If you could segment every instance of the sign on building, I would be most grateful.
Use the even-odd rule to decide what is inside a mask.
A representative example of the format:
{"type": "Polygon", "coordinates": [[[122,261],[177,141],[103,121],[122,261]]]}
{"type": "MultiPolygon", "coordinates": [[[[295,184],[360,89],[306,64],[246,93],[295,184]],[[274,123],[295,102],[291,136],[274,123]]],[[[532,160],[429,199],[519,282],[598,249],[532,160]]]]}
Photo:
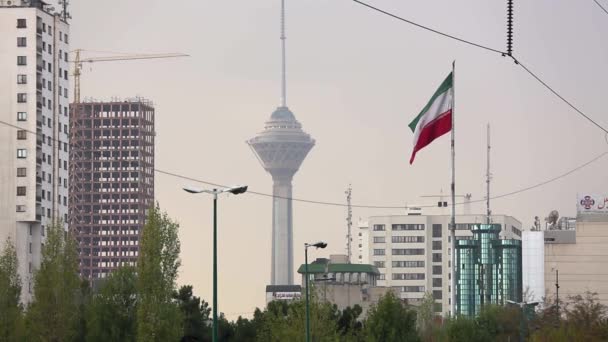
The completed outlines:
{"type": "Polygon", "coordinates": [[[577,210],[578,214],[604,214],[608,215],[608,195],[586,194],[579,194],[577,197],[577,210]]]}

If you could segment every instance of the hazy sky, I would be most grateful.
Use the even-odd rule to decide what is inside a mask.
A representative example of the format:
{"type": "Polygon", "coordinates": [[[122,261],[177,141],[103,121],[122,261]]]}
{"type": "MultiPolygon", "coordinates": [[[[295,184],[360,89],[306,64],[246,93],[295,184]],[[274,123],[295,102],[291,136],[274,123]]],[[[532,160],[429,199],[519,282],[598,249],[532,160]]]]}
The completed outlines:
{"type": "MultiPolygon", "coordinates": [[[[492,125],[492,195],[502,194],[559,175],[607,150],[603,134],[548,92],[509,59],[429,33],[377,13],[348,0],[287,0],[288,72],[288,106],[317,142],[294,179],[294,197],[336,202],[345,201],[344,191],[350,181],[353,186],[353,203],[380,205],[431,204],[436,201],[418,196],[449,191],[449,137],[443,137],[419,153],[413,166],[408,165],[413,137],[407,126],[451,69],[451,61],[456,59],[457,193],[473,193],[473,200],[484,198],[485,152],[485,124],[492,125]]],[[[279,103],[280,75],[279,0],[186,1],[132,0],[72,1],[71,46],[90,50],[139,53],[182,52],[193,56],[185,59],[101,63],[84,67],[81,96],[99,98],[143,96],[155,102],[157,122],[156,168],[223,184],[248,184],[253,191],[271,192],[271,179],[244,142],[263,129],[264,122],[279,103]]],[[[608,17],[590,0],[516,1],[514,53],[542,78],[604,126],[608,126],[605,104],[608,74],[608,17]]],[[[270,277],[271,199],[250,194],[221,198],[219,205],[219,307],[230,319],[264,305],[264,291],[270,277]]],[[[181,224],[182,262],[179,284],[193,284],[196,295],[211,301],[211,248],[212,198],[185,194],[180,188],[190,182],[156,174],[156,194],[162,208],[181,224]]],[[[505,49],[506,1],[469,0],[453,1],[367,0],[372,4],[431,27],[499,49],[505,49]]],[[[513,215],[529,228],[535,215],[543,217],[554,208],[564,215],[575,215],[576,192],[608,193],[608,156],[572,175],[547,186],[491,203],[494,213],[513,215]]],[[[294,202],[294,241],[296,266],[303,262],[303,242],[325,240],[330,244],[326,251],[311,252],[311,259],[345,251],[346,209],[294,202]]],[[[383,214],[404,214],[402,210],[354,210],[354,219],[383,214]]],[[[475,205],[474,212],[484,213],[483,205],[475,205]]],[[[90,52],[88,56],[107,55],[90,52]]]]}

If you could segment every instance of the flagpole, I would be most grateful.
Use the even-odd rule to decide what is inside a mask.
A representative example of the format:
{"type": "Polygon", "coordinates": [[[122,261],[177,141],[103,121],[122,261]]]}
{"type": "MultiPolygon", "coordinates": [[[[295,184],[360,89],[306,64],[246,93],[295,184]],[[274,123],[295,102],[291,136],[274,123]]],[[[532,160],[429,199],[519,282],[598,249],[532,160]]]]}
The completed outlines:
{"type": "Polygon", "coordinates": [[[452,127],[451,132],[451,165],[452,169],[451,171],[452,175],[451,188],[451,199],[452,205],[450,230],[451,244],[451,298],[451,314],[454,318],[456,314],[455,310],[456,304],[456,267],[455,263],[456,245],[455,232],[456,228],[455,217],[456,213],[455,206],[455,87],[456,83],[455,72],[455,60],[453,61],[452,80],[452,104],[451,123],[452,127]]]}

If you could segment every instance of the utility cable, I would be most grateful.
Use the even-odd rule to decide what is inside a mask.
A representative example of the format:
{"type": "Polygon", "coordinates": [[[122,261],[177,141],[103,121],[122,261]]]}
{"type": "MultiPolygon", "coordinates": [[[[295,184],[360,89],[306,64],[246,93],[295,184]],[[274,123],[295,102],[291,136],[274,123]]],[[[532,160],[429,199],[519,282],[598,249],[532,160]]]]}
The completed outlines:
{"type": "Polygon", "coordinates": [[[378,12],[415,26],[420,28],[434,33],[451,39],[483,49],[503,55],[507,54],[506,52],[502,51],[486,46],[467,40],[437,30],[414,22],[381,9],[373,6],[362,1],[356,0],[351,0],[361,5],[378,12]]]}
{"type": "Polygon", "coordinates": [[[608,14],[608,10],[600,4],[597,0],[593,0],[597,5],[598,6],[607,14],[608,14]]]}
{"type": "MultiPolygon", "coordinates": [[[[537,188],[556,181],[569,175],[591,164],[608,155],[608,151],[605,151],[584,164],[580,165],[575,168],[557,176],[539,183],[507,193],[491,197],[490,200],[497,199],[511,196],[537,188]]],[[[293,201],[298,202],[321,205],[341,207],[349,207],[346,203],[322,201],[290,197],[278,196],[271,194],[249,190],[247,193],[265,197],[284,199],[289,199],[293,201]]],[[[154,168],[155,173],[162,174],[207,185],[222,188],[229,187],[226,185],[217,183],[191,177],[177,173],[154,168]]],[[[408,207],[407,205],[396,206],[380,205],[358,205],[354,204],[350,206],[355,208],[378,209],[404,209],[408,207]]],[[[7,122],[0,120],[0,124],[25,131],[30,134],[37,136],[37,132],[25,129],[7,122]]],[[[455,203],[455,205],[460,205],[483,202],[485,199],[455,203]]],[[[414,206],[417,208],[435,208],[435,205],[424,205],[422,206],[414,206]]],[[[51,138],[51,141],[62,142],[57,139],[51,138]]],[[[113,162],[109,160],[104,160],[101,162],[113,162]]]]}
{"type": "MultiPolygon", "coordinates": [[[[511,54],[512,44],[508,42],[508,47],[509,51],[505,52],[498,50],[460,38],[454,36],[428,27],[414,22],[398,16],[394,14],[370,5],[359,0],[351,0],[368,8],[386,15],[399,20],[442,36],[450,38],[469,45],[494,52],[499,53],[504,57],[511,57],[515,63],[523,68],[526,72],[540,83],[557,97],[583,117],[592,123],[606,133],[608,133],[608,130],[592,119],[558,93],[538,76],[511,54]]],[[[510,28],[508,32],[512,33],[512,28],[510,28]]]]}

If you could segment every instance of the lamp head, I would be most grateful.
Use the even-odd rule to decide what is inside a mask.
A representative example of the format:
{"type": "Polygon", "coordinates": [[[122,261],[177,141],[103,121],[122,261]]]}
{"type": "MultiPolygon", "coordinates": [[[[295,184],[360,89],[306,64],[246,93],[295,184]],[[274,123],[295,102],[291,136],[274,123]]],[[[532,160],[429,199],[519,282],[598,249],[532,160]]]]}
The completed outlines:
{"type": "Polygon", "coordinates": [[[183,187],[183,190],[189,193],[191,193],[195,194],[203,192],[203,190],[201,189],[190,186],[187,186],[183,187]]]}
{"type": "Polygon", "coordinates": [[[244,193],[247,191],[248,187],[247,185],[240,185],[242,186],[237,186],[225,189],[224,192],[228,192],[233,194],[236,195],[244,193]]]}
{"type": "Polygon", "coordinates": [[[314,247],[323,249],[327,247],[327,243],[323,242],[320,241],[320,242],[315,243],[310,246],[313,246],[314,247]]]}

